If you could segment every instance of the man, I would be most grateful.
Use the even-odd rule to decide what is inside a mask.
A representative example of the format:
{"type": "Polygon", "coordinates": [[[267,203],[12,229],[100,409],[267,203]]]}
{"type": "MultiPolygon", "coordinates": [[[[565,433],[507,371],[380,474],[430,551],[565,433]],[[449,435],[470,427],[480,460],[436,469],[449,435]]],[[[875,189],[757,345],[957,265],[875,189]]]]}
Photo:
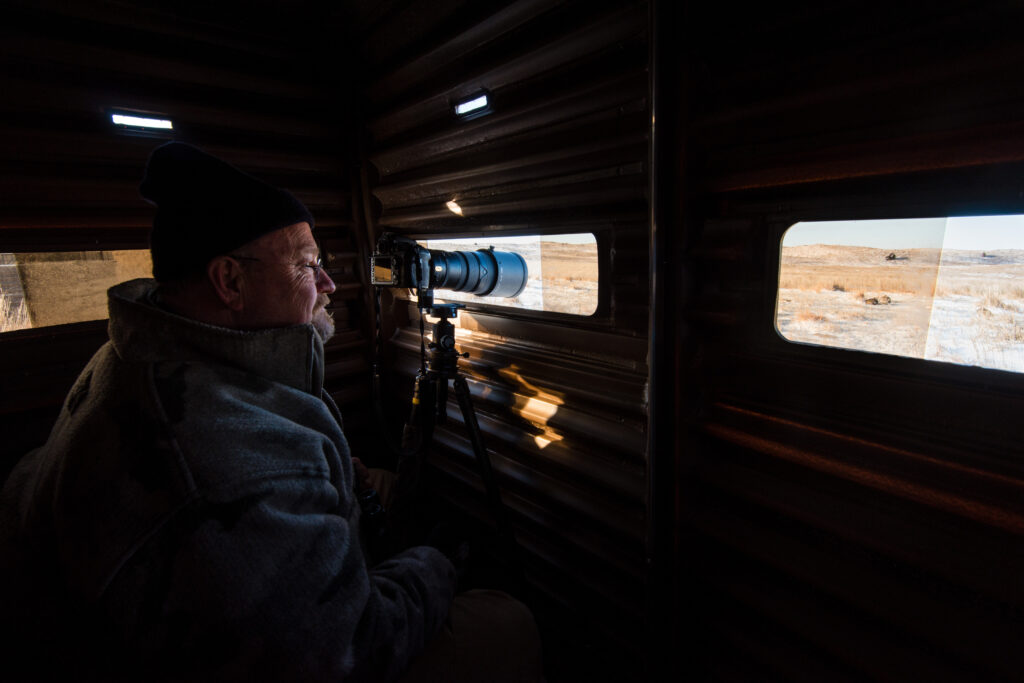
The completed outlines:
{"type": "MultiPolygon", "coordinates": [[[[191,146],[169,142],[152,154],[140,192],[157,206],[151,241],[154,279],[125,282],[109,290],[110,338],[80,375],[45,446],[25,457],[8,478],[0,503],[3,609],[8,625],[17,620],[24,630],[16,654],[28,665],[19,674],[48,676],[47,667],[97,677],[278,680],[393,680],[403,674],[443,626],[456,589],[456,572],[450,560],[435,547],[413,547],[372,568],[367,566],[359,538],[358,478],[335,404],[323,389],[323,343],[334,331],[326,305],[335,285],[321,266],[310,212],[291,194],[257,180],[191,146]]],[[[428,680],[437,675],[428,650],[411,672],[428,680]]]]}

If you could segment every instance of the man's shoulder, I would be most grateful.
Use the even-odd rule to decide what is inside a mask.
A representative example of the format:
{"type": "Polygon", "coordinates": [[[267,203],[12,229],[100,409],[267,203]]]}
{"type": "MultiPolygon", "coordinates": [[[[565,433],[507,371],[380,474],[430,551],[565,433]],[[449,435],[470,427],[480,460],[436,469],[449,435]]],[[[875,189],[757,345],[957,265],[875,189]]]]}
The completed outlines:
{"type": "Polygon", "coordinates": [[[330,478],[343,455],[348,455],[348,446],[340,426],[322,400],[292,387],[234,368],[214,363],[192,362],[155,363],[153,374],[155,390],[169,427],[200,487],[235,485],[240,481],[287,476],[330,478]]]}

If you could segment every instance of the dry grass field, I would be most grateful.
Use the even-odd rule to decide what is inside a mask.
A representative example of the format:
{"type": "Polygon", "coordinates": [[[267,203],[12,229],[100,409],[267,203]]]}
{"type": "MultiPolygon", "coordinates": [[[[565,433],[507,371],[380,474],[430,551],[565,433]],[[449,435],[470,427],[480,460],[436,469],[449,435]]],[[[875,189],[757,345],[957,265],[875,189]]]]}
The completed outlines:
{"type": "Polygon", "coordinates": [[[1024,372],[1024,250],[964,251],[930,249],[890,250],[826,245],[783,247],[776,324],[783,337],[794,341],[1024,372]]]}

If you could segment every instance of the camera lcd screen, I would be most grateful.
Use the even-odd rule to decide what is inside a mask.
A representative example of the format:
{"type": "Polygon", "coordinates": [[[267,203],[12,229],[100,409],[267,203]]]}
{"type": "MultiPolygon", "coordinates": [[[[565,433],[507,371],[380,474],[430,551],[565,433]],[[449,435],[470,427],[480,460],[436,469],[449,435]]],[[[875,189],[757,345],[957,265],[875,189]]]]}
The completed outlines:
{"type": "Polygon", "coordinates": [[[372,276],[373,284],[380,285],[391,285],[395,284],[394,271],[392,267],[392,261],[390,257],[374,257],[373,260],[372,276]]]}

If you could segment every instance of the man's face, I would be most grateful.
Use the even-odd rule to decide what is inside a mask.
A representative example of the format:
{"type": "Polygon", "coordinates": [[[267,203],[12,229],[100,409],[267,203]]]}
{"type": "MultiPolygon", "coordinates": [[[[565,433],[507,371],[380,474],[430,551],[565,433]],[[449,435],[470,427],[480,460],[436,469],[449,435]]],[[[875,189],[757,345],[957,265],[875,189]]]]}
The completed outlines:
{"type": "Polygon", "coordinates": [[[237,250],[235,254],[243,260],[246,274],[245,327],[252,329],[280,327],[311,322],[325,343],[334,331],[333,321],[326,309],[329,294],[335,291],[335,284],[324,270],[311,267],[319,259],[319,250],[308,223],[303,221],[265,235],[237,250]]]}

